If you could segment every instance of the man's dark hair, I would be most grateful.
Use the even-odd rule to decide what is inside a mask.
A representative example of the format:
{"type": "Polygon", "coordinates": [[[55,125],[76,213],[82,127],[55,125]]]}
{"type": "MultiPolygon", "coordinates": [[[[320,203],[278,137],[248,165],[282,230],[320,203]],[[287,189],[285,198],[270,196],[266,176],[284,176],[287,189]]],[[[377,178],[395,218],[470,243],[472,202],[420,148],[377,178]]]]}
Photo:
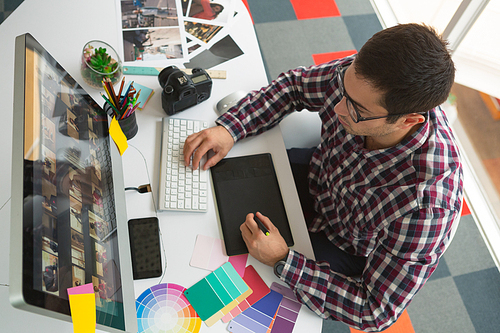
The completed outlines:
{"type": "Polygon", "coordinates": [[[387,118],[389,123],[396,121],[400,115],[425,112],[441,104],[446,101],[454,81],[455,68],[447,47],[448,43],[439,36],[434,29],[425,25],[413,24],[401,24],[381,31],[372,36],[363,46],[356,57],[354,64],[356,74],[366,80],[376,89],[384,93],[380,103],[389,113],[397,116],[387,118]]]}

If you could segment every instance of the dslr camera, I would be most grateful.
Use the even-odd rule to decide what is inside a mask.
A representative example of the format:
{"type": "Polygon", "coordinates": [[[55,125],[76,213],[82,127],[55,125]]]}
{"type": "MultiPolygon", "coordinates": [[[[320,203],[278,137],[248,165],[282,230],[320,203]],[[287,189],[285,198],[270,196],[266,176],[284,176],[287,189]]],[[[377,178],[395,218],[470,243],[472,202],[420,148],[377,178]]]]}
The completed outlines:
{"type": "Polygon", "coordinates": [[[210,97],[212,85],[212,80],[206,71],[200,68],[196,68],[192,69],[192,75],[188,75],[175,66],[170,66],[165,68],[159,73],[158,78],[162,91],[162,108],[168,115],[172,115],[204,101],[210,97]]]}

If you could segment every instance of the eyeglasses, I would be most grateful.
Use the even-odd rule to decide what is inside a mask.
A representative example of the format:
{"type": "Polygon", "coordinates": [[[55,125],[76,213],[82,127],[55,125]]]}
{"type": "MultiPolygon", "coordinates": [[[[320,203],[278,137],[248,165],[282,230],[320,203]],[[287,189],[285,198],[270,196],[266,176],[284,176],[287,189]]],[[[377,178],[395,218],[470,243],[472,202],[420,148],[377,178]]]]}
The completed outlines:
{"type": "Polygon", "coordinates": [[[339,88],[341,95],[346,98],[346,103],[349,114],[351,118],[355,123],[359,123],[359,122],[389,117],[390,115],[370,117],[365,117],[361,116],[356,104],[350,97],[347,93],[345,89],[344,82],[345,71],[350,65],[347,66],[341,65],[336,68],[337,74],[340,78],[338,81],[339,83],[339,88]]]}

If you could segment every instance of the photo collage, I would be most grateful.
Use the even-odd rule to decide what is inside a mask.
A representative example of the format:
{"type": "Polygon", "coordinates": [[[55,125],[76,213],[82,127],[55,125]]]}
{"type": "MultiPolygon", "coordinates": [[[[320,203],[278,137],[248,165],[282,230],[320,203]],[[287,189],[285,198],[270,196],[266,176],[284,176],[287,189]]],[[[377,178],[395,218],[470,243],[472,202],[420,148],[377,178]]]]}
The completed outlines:
{"type": "Polygon", "coordinates": [[[173,63],[187,63],[202,52],[207,51],[220,40],[230,38],[227,28],[233,19],[237,19],[237,14],[234,10],[234,0],[120,0],[121,12],[121,25],[123,36],[124,62],[138,62],[169,60],[173,63]]]}
{"type": "Polygon", "coordinates": [[[88,283],[93,283],[97,306],[106,309],[112,308],[107,303],[121,300],[119,270],[115,259],[118,255],[113,191],[111,177],[111,165],[108,147],[109,143],[107,117],[88,95],[80,95],[83,91],[74,80],[59,68],[55,68],[41,57],[35,57],[37,65],[32,74],[37,76],[38,85],[34,89],[39,100],[33,113],[35,133],[33,137],[39,136],[40,140],[32,140],[34,149],[40,152],[31,153],[29,161],[25,159],[25,166],[31,166],[33,175],[32,193],[24,193],[41,197],[41,207],[32,209],[35,248],[34,273],[41,275],[40,290],[67,300],[66,289],[88,283]]]}

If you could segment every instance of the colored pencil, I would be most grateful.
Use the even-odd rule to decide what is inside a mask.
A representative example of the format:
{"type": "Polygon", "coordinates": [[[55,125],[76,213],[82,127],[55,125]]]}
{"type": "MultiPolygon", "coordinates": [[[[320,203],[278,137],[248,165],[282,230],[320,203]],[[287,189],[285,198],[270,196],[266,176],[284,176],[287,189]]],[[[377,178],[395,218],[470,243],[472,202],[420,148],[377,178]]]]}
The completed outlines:
{"type": "Polygon", "coordinates": [[[113,104],[109,99],[104,96],[105,95],[101,93],[101,95],[105,100],[112,108],[116,116],[119,117],[119,113],[115,106],[113,104]]]}
{"type": "Polygon", "coordinates": [[[123,75],[122,79],[118,95],[118,99],[122,98],[121,97],[122,89],[123,91],[125,77],[123,75]]]}

